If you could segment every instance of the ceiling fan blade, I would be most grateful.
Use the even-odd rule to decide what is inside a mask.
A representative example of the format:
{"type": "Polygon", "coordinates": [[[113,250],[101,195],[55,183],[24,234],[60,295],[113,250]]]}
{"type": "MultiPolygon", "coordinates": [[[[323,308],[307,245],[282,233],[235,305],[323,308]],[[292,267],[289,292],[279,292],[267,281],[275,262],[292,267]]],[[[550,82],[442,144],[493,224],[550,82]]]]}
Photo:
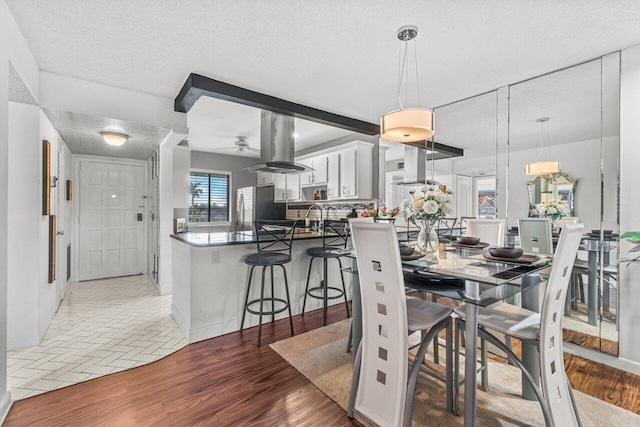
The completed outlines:
{"type": "Polygon", "coordinates": [[[228,147],[220,148],[209,150],[210,151],[214,151],[231,150],[235,150],[238,148],[235,146],[231,146],[233,147],[228,147]]]}
{"type": "Polygon", "coordinates": [[[259,151],[261,150],[252,147],[247,147],[246,150],[257,153],[261,152],[259,151]]]}

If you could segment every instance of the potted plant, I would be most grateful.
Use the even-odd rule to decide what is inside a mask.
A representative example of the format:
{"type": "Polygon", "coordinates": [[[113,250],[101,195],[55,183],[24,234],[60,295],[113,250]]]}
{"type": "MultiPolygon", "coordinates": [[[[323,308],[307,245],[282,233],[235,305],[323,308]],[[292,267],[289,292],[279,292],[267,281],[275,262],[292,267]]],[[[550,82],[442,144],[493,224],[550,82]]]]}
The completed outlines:
{"type": "Polygon", "coordinates": [[[621,259],[620,262],[626,262],[628,268],[631,263],[640,263],[640,232],[636,231],[629,231],[622,234],[619,238],[619,240],[626,240],[635,245],[629,250],[629,253],[638,253],[630,256],[632,258],[625,259],[621,259]]]}

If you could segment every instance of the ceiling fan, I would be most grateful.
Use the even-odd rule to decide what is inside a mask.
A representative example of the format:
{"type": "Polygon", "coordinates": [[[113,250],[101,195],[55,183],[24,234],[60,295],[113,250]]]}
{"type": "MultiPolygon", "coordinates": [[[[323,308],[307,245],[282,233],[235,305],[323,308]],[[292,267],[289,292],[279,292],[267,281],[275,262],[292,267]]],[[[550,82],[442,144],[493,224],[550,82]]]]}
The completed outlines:
{"type": "Polygon", "coordinates": [[[233,146],[215,149],[211,151],[235,150],[239,153],[250,152],[254,152],[259,153],[260,150],[255,148],[250,147],[246,136],[237,136],[233,146]]]}

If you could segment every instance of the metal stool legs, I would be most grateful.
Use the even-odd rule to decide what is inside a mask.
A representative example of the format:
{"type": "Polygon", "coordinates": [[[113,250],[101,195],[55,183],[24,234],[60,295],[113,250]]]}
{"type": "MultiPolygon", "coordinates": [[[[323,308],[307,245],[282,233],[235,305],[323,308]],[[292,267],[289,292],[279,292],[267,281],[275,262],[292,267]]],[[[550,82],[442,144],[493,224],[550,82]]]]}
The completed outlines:
{"type": "Polygon", "coordinates": [[[340,258],[336,256],[339,266],[342,285],[342,290],[335,287],[328,286],[328,258],[323,257],[323,274],[324,280],[321,281],[321,285],[310,289],[310,280],[312,269],[313,261],[320,257],[311,256],[308,272],[302,310],[302,316],[304,316],[305,312],[307,297],[310,297],[323,300],[323,324],[327,325],[327,316],[328,300],[344,297],[347,317],[351,317],[349,308],[345,282],[343,268],[340,258]],[[334,296],[329,296],[328,292],[330,289],[339,293],[334,296]],[[313,291],[322,290],[322,295],[314,295],[313,291]]]}
{"type": "Polygon", "coordinates": [[[290,327],[292,336],[294,335],[294,331],[290,298],[287,273],[284,265],[278,265],[282,268],[284,277],[284,284],[286,300],[284,299],[275,297],[275,286],[273,266],[262,266],[262,272],[260,294],[260,298],[249,301],[249,297],[253,275],[253,271],[256,266],[251,266],[249,273],[244,300],[244,308],[241,320],[240,331],[243,331],[246,314],[248,312],[259,316],[258,331],[258,347],[261,347],[262,327],[262,321],[263,315],[271,315],[271,321],[275,322],[275,315],[288,309],[290,327]],[[267,268],[270,269],[271,285],[271,295],[265,298],[265,277],[267,268]],[[265,301],[270,301],[270,310],[265,311],[265,301]],[[259,310],[252,309],[250,305],[259,303],[259,310]],[[276,309],[276,302],[283,304],[282,308],[276,309]]]}

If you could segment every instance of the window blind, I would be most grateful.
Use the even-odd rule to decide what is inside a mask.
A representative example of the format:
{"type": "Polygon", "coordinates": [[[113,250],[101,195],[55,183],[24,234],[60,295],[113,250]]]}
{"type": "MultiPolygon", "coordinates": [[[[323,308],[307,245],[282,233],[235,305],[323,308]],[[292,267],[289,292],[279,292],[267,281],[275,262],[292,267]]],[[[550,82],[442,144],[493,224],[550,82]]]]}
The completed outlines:
{"type": "Polygon", "coordinates": [[[189,223],[208,222],[229,222],[229,176],[225,174],[220,174],[196,172],[190,172],[190,192],[189,223]]]}

